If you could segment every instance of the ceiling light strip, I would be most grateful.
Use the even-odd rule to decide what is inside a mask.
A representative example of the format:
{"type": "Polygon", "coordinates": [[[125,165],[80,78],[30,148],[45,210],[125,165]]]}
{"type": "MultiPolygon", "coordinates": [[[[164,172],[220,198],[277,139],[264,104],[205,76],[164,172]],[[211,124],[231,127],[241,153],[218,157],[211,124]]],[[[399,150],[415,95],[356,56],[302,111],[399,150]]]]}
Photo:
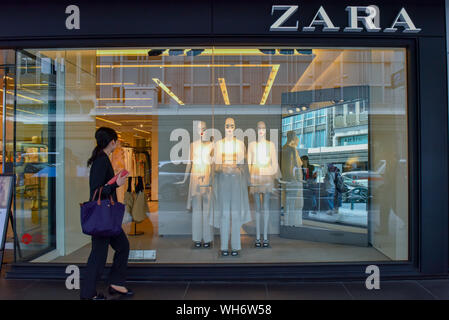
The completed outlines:
{"type": "Polygon", "coordinates": [[[139,108],[151,108],[154,106],[133,106],[121,105],[119,106],[98,106],[95,108],[101,109],[118,108],[132,108],[130,109],[139,108]]]}
{"type": "Polygon", "coordinates": [[[119,101],[124,100],[152,100],[152,98],[98,98],[96,99],[100,101],[113,100],[119,101]]]}
{"type": "Polygon", "coordinates": [[[133,130],[141,132],[148,134],[150,134],[152,133],[144,130],[143,130],[135,128],[133,128],[133,130]]]}
{"type": "Polygon", "coordinates": [[[135,85],[135,83],[96,83],[96,85],[100,86],[105,85],[135,85]]]}
{"type": "Polygon", "coordinates": [[[278,71],[279,69],[279,65],[274,65],[270,73],[263,95],[261,100],[260,105],[265,105],[275,79],[278,71]]]}
{"type": "MultiPolygon", "coordinates": [[[[43,101],[38,99],[36,99],[26,96],[19,94],[17,94],[17,96],[28,100],[40,103],[43,103],[43,101]]],[[[6,91],[6,93],[14,96],[14,92],[10,91],[6,91]]],[[[1,92],[3,92],[3,89],[0,89],[1,92]]]]}
{"type": "Polygon", "coordinates": [[[266,64],[161,64],[143,64],[145,65],[139,64],[118,64],[116,65],[98,65],[95,67],[100,68],[154,68],[172,68],[189,67],[187,68],[193,67],[202,68],[223,67],[269,67],[278,66],[280,65],[266,64]]]}
{"type": "Polygon", "coordinates": [[[153,78],[152,80],[159,86],[169,95],[179,104],[181,105],[185,105],[184,104],[171,90],[167,87],[157,78],[153,78]]]}
{"type": "Polygon", "coordinates": [[[230,105],[230,102],[227,90],[226,83],[224,78],[218,78],[219,83],[223,97],[224,100],[226,105],[230,105]]]}
{"type": "Polygon", "coordinates": [[[122,126],[122,124],[117,122],[112,121],[98,117],[95,118],[98,120],[99,120],[109,123],[120,126],[122,126]]]}

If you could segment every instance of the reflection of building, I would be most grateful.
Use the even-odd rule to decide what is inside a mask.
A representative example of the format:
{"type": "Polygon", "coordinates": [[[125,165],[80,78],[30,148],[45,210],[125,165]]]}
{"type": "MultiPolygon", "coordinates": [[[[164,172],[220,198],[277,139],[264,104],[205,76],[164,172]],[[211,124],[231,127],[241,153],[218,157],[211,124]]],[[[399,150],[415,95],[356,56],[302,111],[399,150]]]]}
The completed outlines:
{"type": "Polygon", "coordinates": [[[330,137],[332,140],[332,146],[342,146],[351,145],[368,144],[368,112],[367,101],[363,100],[359,100],[335,106],[333,109],[333,121],[334,135],[330,137]]]}
{"type": "Polygon", "coordinates": [[[341,103],[315,110],[285,117],[282,121],[282,146],[286,141],[286,135],[288,131],[294,130],[299,138],[299,148],[306,151],[313,163],[323,165],[327,163],[335,163],[344,166],[351,158],[356,164],[354,167],[360,170],[366,170],[368,159],[368,102],[364,99],[358,99],[341,103]]]}
{"type": "Polygon", "coordinates": [[[329,145],[328,138],[329,131],[327,121],[329,112],[327,108],[287,117],[282,119],[282,145],[285,144],[287,138],[286,133],[291,130],[295,131],[300,140],[299,144],[301,148],[311,148],[324,147],[329,145]]]}

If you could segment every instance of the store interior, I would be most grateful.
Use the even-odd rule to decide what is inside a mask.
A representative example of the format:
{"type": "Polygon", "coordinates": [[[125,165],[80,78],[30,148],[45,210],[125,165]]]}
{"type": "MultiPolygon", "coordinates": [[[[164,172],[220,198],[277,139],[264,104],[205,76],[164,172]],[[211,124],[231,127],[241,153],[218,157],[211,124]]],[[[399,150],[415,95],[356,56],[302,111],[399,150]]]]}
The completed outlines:
{"type": "Polygon", "coordinates": [[[406,157],[405,85],[392,86],[389,76],[405,65],[405,51],[400,49],[283,49],[225,48],[212,49],[120,48],[92,50],[28,50],[19,57],[18,93],[39,101],[22,101],[17,124],[16,145],[27,147],[24,170],[37,157],[40,167],[23,172],[24,185],[31,185],[30,179],[35,179],[42,188],[42,199],[29,194],[17,213],[21,235],[30,234],[35,239],[31,229],[39,225],[42,243],[21,243],[22,247],[40,246],[30,260],[34,262],[79,263],[85,262],[90,251],[89,237],[82,234],[79,222],[79,203],[85,201],[88,193],[88,170],[86,160],[94,146],[95,129],[106,126],[117,131],[120,144],[110,158],[116,173],[125,168],[130,172],[130,180],[118,190],[119,202],[131,196],[134,204],[125,214],[123,227],[129,239],[131,250],[154,250],[157,258],[140,261],[146,263],[242,263],[386,261],[407,259],[407,194],[403,189],[395,199],[386,197],[388,190],[402,189],[407,165],[402,162],[385,176],[385,171],[378,171],[378,176],[388,188],[379,189],[369,182],[361,182],[353,175],[348,178],[352,189],[370,193],[372,201],[362,196],[353,201],[347,199],[333,212],[314,191],[297,193],[293,210],[298,218],[291,224],[286,219],[287,208],[282,182],[275,182],[270,200],[268,220],[269,247],[255,247],[256,218],[254,197],[249,193],[250,221],[241,227],[240,234],[242,249],[237,257],[220,256],[220,229],[214,228],[214,237],[209,248],[195,246],[192,236],[192,210],[188,208],[189,181],[183,182],[187,164],[182,143],[184,138],[190,143],[195,135],[195,123],[200,121],[223,137],[227,118],[232,117],[247,149],[260,121],[265,121],[268,139],[276,143],[278,162],[280,167],[288,131],[296,131],[298,156],[308,156],[317,173],[315,187],[321,195],[329,163],[344,173],[376,171],[384,161],[393,162],[406,157]],[[50,109],[58,120],[53,123],[43,121],[49,119],[50,109]],[[384,75],[374,78],[367,75],[382,71],[384,75]],[[49,103],[51,94],[56,97],[55,104],[49,103]],[[314,137],[313,144],[308,144],[308,137],[314,137]],[[47,73],[46,63],[54,69],[47,73]],[[391,116],[391,109],[396,109],[396,116],[391,116]],[[368,133],[368,112],[371,121],[368,133]]]}

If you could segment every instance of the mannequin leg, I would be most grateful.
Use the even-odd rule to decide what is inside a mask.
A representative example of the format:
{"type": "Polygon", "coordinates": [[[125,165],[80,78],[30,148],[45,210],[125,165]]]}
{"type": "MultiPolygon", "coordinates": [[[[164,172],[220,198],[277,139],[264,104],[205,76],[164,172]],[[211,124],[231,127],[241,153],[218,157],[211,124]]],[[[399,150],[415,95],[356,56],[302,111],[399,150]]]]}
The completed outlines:
{"type": "MultiPolygon", "coordinates": [[[[286,202],[287,206],[286,213],[286,224],[287,226],[291,226],[295,225],[294,220],[294,214],[296,198],[295,191],[294,189],[292,190],[287,190],[286,195],[286,202]]],[[[295,188],[292,186],[287,186],[287,188],[295,188]]]]}
{"type": "Polygon", "coordinates": [[[268,225],[269,221],[270,205],[270,193],[265,193],[263,194],[264,212],[264,240],[268,240],[268,225]]]}
{"type": "Polygon", "coordinates": [[[256,240],[260,240],[260,218],[261,204],[261,200],[260,198],[261,194],[259,193],[255,193],[253,194],[254,198],[255,208],[256,228],[256,240]]]}
{"type": "Polygon", "coordinates": [[[203,202],[202,200],[202,216],[203,222],[202,220],[203,233],[202,231],[203,236],[203,240],[206,244],[213,241],[213,229],[211,225],[209,223],[209,218],[210,198],[210,193],[206,193],[202,195],[203,202]]]}
{"type": "MultiPolygon", "coordinates": [[[[232,230],[231,233],[231,246],[232,250],[241,250],[241,244],[240,231],[241,225],[240,220],[241,211],[240,213],[241,207],[241,199],[240,188],[236,187],[232,187],[230,192],[231,196],[231,202],[230,200],[232,220],[231,225],[232,230]]],[[[233,182],[232,186],[238,186],[239,182],[239,178],[233,176],[234,179],[232,179],[233,182]]]]}
{"type": "Polygon", "coordinates": [[[201,196],[196,196],[192,197],[192,240],[195,242],[200,242],[202,237],[202,203],[201,196]]]}
{"type": "MultiPolygon", "coordinates": [[[[231,196],[231,192],[223,192],[219,195],[222,197],[222,209],[220,225],[220,232],[221,250],[228,251],[229,242],[230,226],[231,212],[230,214],[232,197],[231,196]]],[[[227,184],[233,181],[226,178],[229,178],[225,175],[221,178],[223,178],[222,184],[229,187],[233,190],[232,184],[227,184]]],[[[222,191],[226,190],[225,188],[221,188],[222,191]]]]}
{"type": "Polygon", "coordinates": [[[296,217],[296,224],[294,225],[302,225],[303,211],[304,204],[303,191],[302,183],[299,183],[297,195],[296,208],[295,207],[296,217]]]}

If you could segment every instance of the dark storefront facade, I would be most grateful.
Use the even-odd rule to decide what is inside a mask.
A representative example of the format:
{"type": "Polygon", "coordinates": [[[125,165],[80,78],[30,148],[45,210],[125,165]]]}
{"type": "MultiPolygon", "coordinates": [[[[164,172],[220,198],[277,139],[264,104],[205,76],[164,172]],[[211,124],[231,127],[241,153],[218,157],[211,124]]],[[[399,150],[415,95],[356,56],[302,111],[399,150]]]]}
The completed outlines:
{"type": "Polygon", "coordinates": [[[67,264],[83,267],[90,251],[90,239],[80,231],[79,204],[88,198],[88,169],[86,162],[94,146],[94,130],[105,125],[118,131],[120,145],[110,157],[115,171],[126,168],[132,179],[117,192],[120,201],[131,200],[122,226],[131,241],[130,279],[168,280],[260,280],[337,279],[366,278],[366,266],[379,265],[381,278],[447,277],[449,271],[447,62],[445,2],[441,1],[379,1],[369,4],[359,1],[324,1],[319,2],[221,1],[93,1],[33,3],[25,0],[2,5],[5,18],[0,23],[0,42],[3,54],[3,155],[2,169],[17,176],[13,211],[17,238],[8,278],[63,278],[67,264]],[[238,255],[222,256],[226,250],[237,250],[238,255]]]}

